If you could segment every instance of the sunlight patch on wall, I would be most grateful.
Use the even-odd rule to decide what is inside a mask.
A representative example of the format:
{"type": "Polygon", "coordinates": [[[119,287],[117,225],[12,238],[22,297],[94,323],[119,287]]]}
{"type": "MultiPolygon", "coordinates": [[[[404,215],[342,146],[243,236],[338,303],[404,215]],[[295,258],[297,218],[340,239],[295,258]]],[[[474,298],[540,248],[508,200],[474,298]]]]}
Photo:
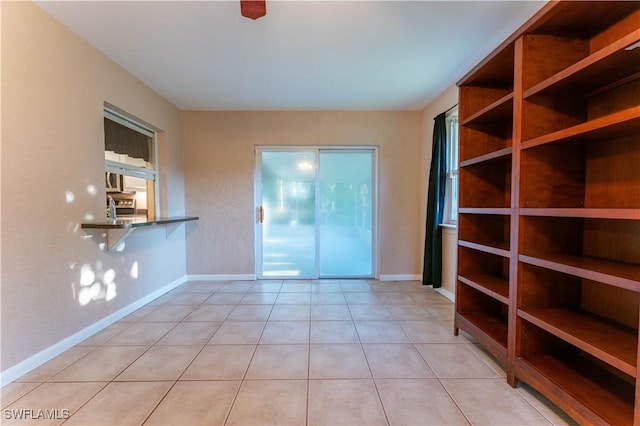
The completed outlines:
{"type": "MultiPolygon", "coordinates": [[[[81,266],[79,272],[79,283],[72,283],[73,296],[81,306],[85,306],[94,301],[103,300],[108,301],[114,299],[117,294],[117,286],[115,281],[117,273],[113,268],[104,269],[101,261],[98,261],[93,265],[86,263],[81,266]]],[[[76,264],[72,263],[69,269],[75,270],[76,264]]]]}
{"type": "Polygon", "coordinates": [[[74,222],[72,222],[68,224],[68,229],[67,227],[68,232],[73,232],[71,233],[77,234],[80,229],[80,223],[74,222]]]}
{"type": "MultiPolygon", "coordinates": [[[[76,279],[71,283],[72,297],[81,306],[87,306],[93,302],[113,300],[117,295],[117,288],[118,268],[111,268],[106,266],[100,261],[79,262],[72,259],[68,264],[69,269],[74,272],[76,279]]],[[[67,204],[73,204],[77,209],[77,203],[87,202],[86,197],[98,198],[102,193],[97,185],[85,181],[82,187],[64,191],[64,198],[67,204]]],[[[90,233],[81,232],[81,224],[77,222],[69,222],[67,226],[67,232],[76,236],[83,240],[99,237],[90,233]]],[[[82,221],[92,221],[96,219],[96,214],[89,209],[84,211],[82,221]]],[[[101,241],[98,245],[100,251],[106,251],[106,243],[101,241]]],[[[124,242],[115,249],[121,253],[124,249],[124,242]]],[[[101,238],[106,239],[107,235],[103,233],[101,238]]],[[[123,267],[125,262],[123,257],[122,261],[123,267]]]]}
{"type": "Polygon", "coordinates": [[[95,185],[91,184],[88,184],[86,188],[88,194],[94,197],[96,196],[98,191],[95,185]]]}
{"type": "Polygon", "coordinates": [[[138,279],[139,268],[138,263],[139,262],[135,261],[132,266],[130,272],[130,274],[131,278],[136,279],[138,279]]]}

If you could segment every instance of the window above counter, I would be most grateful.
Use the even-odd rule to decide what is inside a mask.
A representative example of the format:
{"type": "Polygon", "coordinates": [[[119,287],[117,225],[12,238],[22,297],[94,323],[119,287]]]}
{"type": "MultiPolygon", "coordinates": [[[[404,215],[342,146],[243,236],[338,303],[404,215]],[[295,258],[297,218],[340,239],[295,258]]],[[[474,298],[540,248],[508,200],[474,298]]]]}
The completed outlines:
{"type": "Polygon", "coordinates": [[[110,219],[121,217],[134,217],[146,220],[152,220],[158,216],[158,201],[159,187],[157,165],[157,147],[155,131],[123,115],[104,108],[105,178],[105,201],[110,219]],[[108,208],[113,202],[114,208],[108,208]]]}

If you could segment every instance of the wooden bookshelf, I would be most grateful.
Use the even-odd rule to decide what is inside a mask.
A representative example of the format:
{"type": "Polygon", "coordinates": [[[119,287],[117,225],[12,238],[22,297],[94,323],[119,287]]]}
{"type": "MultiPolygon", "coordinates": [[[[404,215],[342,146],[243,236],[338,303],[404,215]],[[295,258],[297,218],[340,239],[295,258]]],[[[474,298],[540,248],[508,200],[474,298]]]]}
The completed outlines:
{"type": "MultiPolygon", "coordinates": [[[[569,94],[579,90],[589,94],[600,88],[607,87],[617,84],[625,83],[630,80],[637,78],[638,69],[637,64],[640,60],[640,51],[635,49],[627,51],[627,47],[640,41],[640,30],[636,30],[591,55],[564,69],[530,88],[524,92],[524,98],[528,98],[538,94],[550,93],[569,94]]],[[[550,44],[555,45],[557,40],[553,40],[550,44]]]]}
{"type": "Polygon", "coordinates": [[[638,379],[638,327],[640,317],[640,48],[629,48],[640,41],[640,1],[558,1],[547,5],[460,81],[460,112],[458,262],[455,327],[471,334],[505,365],[508,383],[515,386],[520,379],[540,391],[580,423],[613,424],[640,424],[640,383],[638,379]]]}
{"type": "Polygon", "coordinates": [[[489,214],[504,215],[508,215],[512,212],[510,208],[475,208],[469,207],[465,208],[461,206],[458,210],[460,214],[468,213],[473,214],[489,214]]]}
{"type": "Polygon", "coordinates": [[[465,276],[459,275],[458,278],[461,282],[482,292],[506,305],[509,303],[509,298],[508,279],[500,278],[490,275],[475,275],[465,276]]]}
{"type": "Polygon", "coordinates": [[[465,247],[505,257],[509,257],[510,255],[508,243],[503,241],[487,241],[483,243],[478,243],[467,241],[459,240],[457,244],[461,247],[465,247]]]}
{"type": "Polygon", "coordinates": [[[573,142],[582,140],[586,141],[595,140],[601,140],[605,137],[610,137],[616,139],[623,136],[637,133],[640,129],[640,107],[631,107],[631,108],[618,112],[584,123],[522,142],[521,148],[528,148],[544,144],[556,142],[573,142]]]}
{"type": "Polygon", "coordinates": [[[459,197],[459,207],[464,208],[468,207],[475,208],[509,208],[511,203],[511,157],[506,157],[502,156],[500,161],[489,161],[475,162],[470,165],[460,166],[459,173],[462,179],[469,182],[473,182],[473,186],[460,186],[459,197]]]}
{"type": "Polygon", "coordinates": [[[587,279],[592,279],[610,285],[628,289],[640,292],[640,267],[634,264],[610,261],[582,256],[572,255],[549,255],[544,258],[520,255],[519,260],[521,262],[547,268],[553,270],[574,275],[587,279]]]}
{"type": "Polygon", "coordinates": [[[560,217],[590,218],[595,219],[617,219],[640,220],[640,210],[636,209],[621,209],[599,208],[521,208],[519,211],[521,216],[537,216],[560,217]]]}
{"type": "Polygon", "coordinates": [[[467,311],[463,313],[456,313],[455,321],[461,325],[460,328],[472,336],[488,350],[502,366],[506,366],[507,360],[507,339],[508,329],[506,321],[497,319],[483,311],[467,311]]]}
{"type": "Polygon", "coordinates": [[[582,312],[578,312],[568,309],[548,309],[533,309],[519,310],[518,315],[529,322],[619,369],[621,371],[631,376],[636,376],[638,334],[631,329],[623,329],[617,324],[582,312]]]}
{"type": "Polygon", "coordinates": [[[516,375],[539,391],[551,400],[581,424],[595,424],[628,425],[634,424],[634,391],[630,384],[621,382],[616,385],[604,385],[603,376],[607,378],[603,372],[599,374],[584,374],[590,369],[572,359],[566,360],[549,355],[540,355],[516,360],[516,375]]]}
{"type": "Polygon", "coordinates": [[[458,238],[463,241],[471,242],[500,249],[506,252],[510,250],[509,240],[510,234],[510,215],[476,214],[459,213],[458,220],[459,231],[458,238]]]}
{"type": "Polygon", "coordinates": [[[513,93],[509,91],[506,95],[480,110],[464,120],[461,124],[463,126],[473,127],[483,129],[483,124],[499,122],[510,122],[513,111],[513,93]]]}

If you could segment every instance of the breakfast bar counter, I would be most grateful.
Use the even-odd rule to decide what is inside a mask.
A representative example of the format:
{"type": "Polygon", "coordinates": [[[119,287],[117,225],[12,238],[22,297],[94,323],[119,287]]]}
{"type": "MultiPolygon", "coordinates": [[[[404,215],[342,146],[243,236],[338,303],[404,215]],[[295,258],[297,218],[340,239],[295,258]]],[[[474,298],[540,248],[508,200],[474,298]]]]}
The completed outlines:
{"type": "Polygon", "coordinates": [[[102,230],[106,231],[106,240],[107,250],[111,251],[131,233],[137,228],[163,225],[167,227],[167,236],[171,234],[180,224],[190,221],[197,221],[200,217],[192,216],[178,216],[174,217],[158,218],[150,220],[145,217],[140,216],[138,217],[121,217],[104,221],[82,223],[81,228],[89,231],[94,230],[102,230]]]}

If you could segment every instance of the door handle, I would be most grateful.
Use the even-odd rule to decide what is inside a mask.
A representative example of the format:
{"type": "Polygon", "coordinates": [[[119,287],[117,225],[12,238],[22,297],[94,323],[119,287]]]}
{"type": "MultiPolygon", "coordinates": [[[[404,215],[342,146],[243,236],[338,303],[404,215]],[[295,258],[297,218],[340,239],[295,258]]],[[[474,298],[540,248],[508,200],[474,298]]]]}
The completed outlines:
{"type": "Polygon", "coordinates": [[[262,224],[264,221],[264,210],[263,206],[260,206],[258,209],[258,219],[260,224],[262,224]]]}

